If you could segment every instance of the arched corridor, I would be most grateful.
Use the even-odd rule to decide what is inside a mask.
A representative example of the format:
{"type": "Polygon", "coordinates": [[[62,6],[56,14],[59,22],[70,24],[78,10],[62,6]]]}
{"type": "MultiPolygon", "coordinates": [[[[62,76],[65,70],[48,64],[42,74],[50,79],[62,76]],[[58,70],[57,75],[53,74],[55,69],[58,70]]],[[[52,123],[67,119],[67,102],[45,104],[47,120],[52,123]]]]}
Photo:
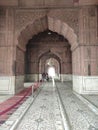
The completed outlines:
{"type": "Polygon", "coordinates": [[[26,47],[26,54],[25,63],[26,61],[25,67],[26,65],[25,81],[29,82],[41,80],[42,76],[41,77],[42,73],[48,73],[48,67],[50,66],[54,66],[56,70],[56,74],[59,80],[60,79],[62,81],[67,80],[71,80],[72,78],[72,57],[71,48],[69,43],[67,39],[65,39],[62,35],[58,35],[58,34],[49,30],[47,30],[42,32],[32,37],[29,41],[26,47]]]}
{"type": "MultiPolygon", "coordinates": [[[[98,77],[97,64],[98,60],[97,55],[98,55],[97,46],[97,7],[92,5],[93,7],[89,6],[78,8],[74,7],[70,8],[71,7],[59,9],[60,8],[53,9],[47,10],[47,8],[35,9],[31,9],[26,10],[22,8],[14,8],[13,10],[9,9],[8,12],[6,7],[5,12],[8,13],[8,17],[3,13],[1,16],[2,22],[3,21],[2,15],[6,17],[4,20],[10,22],[2,29],[4,33],[1,37],[1,68],[0,66],[1,71],[1,75],[0,82],[4,86],[0,88],[0,94],[15,94],[19,92],[24,89],[24,82],[27,81],[31,82],[34,81],[39,81],[41,76],[38,76],[43,72],[39,72],[39,62],[40,57],[47,53],[51,52],[50,56],[51,55],[55,55],[59,59],[60,69],[60,78],[62,82],[68,80],[73,80],[73,90],[80,94],[97,94],[98,90],[98,77]],[[40,34],[44,34],[45,38],[47,34],[51,36],[51,42],[45,39],[44,42],[46,46],[40,36],[43,36],[40,34]],[[90,15],[91,10],[93,10],[93,14],[90,15]],[[85,15],[87,15],[87,18],[84,18],[85,15]],[[58,40],[56,37],[58,34],[58,40]],[[4,36],[5,38],[7,40],[4,40],[4,36]],[[12,26],[10,23],[13,23],[12,26]],[[40,43],[36,44],[33,43],[40,43]],[[54,41],[53,39],[54,36],[54,41]]],[[[49,56],[43,58],[43,60],[47,59],[49,56]]]]}
{"type": "Polygon", "coordinates": [[[98,0],[27,0],[0,0],[0,130],[98,130],[98,0]]]}

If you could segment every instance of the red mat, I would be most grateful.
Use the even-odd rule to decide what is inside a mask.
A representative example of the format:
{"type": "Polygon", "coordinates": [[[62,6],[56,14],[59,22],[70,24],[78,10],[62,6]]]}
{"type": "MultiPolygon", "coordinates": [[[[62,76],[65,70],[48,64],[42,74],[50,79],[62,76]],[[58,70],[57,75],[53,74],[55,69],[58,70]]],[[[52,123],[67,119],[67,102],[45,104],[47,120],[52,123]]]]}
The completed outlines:
{"type": "Polygon", "coordinates": [[[11,114],[12,116],[13,111],[14,113],[16,109],[32,94],[32,87],[28,88],[27,88],[22,91],[16,95],[12,97],[0,104],[0,125],[4,123],[9,117],[11,114]]]}
{"type": "MultiPolygon", "coordinates": [[[[19,93],[12,97],[0,104],[0,125],[4,123],[9,117],[9,116],[13,114],[13,111],[14,113],[16,109],[18,109],[21,104],[25,101],[26,101],[27,98],[32,94],[32,86],[28,88],[26,88],[19,93]]],[[[38,90],[37,89],[40,85],[40,83],[36,83],[33,85],[33,90],[34,88],[33,92],[34,91],[38,90]]]]}

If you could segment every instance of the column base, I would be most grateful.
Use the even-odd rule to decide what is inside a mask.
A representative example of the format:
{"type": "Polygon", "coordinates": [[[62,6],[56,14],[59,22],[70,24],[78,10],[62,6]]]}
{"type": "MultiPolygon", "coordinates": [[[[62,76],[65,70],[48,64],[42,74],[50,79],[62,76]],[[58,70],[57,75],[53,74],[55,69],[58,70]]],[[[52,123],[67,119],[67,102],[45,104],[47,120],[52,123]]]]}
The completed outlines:
{"type": "Polygon", "coordinates": [[[3,76],[1,77],[0,78],[0,94],[15,94],[15,76],[3,76]]]}
{"type": "Polygon", "coordinates": [[[24,89],[24,76],[4,76],[0,77],[0,94],[12,94],[13,95],[19,92],[24,89]]]}
{"type": "Polygon", "coordinates": [[[77,76],[73,75],[73,90],[80,94],[98,94],[98,76],[77,76]]]}

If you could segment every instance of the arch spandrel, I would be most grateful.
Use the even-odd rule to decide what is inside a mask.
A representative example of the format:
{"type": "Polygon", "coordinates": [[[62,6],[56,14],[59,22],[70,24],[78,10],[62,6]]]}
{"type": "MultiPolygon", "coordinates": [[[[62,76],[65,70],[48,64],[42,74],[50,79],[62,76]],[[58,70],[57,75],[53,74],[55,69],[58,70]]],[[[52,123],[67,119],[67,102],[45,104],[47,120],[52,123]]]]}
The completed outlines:
{"type": "MultiPolygon", "coordinates": [[[[62,35],[68,40],[70,45],[71,45],[71,49],[76,46],[78,45],[77,40],[77,36],[74,31],[69,25],[62,21],[54,18],[49,17],[48,16],[46,21],[46,19],[46,15],[45,17],[40,18],[36,20],[31,24],[30,24],[24,28],[21,32],[21,37],[19,34],[18,40],[19,41],[21,41],[19,40],[20,38],[23,39],[27,39],[25,40],[21,40],[23,41],[24,41],[24,49],[27,43],[27,41],[29,41],[32,37],[33,36],[39,33],[44,31],[48,28],[50,30],[54,32],[56,32],[61,35],[62,35]],[[44,25],[43,23],[44,20],[44,25]],[[47,26],[44,26],[45,25],[47,26]]],[[[21,42],[20,44],[18,41],[18,45],[19,43],[21,46],[21,42]]],[[[22,45],[23,46],[23,43],[22,45]]]]}

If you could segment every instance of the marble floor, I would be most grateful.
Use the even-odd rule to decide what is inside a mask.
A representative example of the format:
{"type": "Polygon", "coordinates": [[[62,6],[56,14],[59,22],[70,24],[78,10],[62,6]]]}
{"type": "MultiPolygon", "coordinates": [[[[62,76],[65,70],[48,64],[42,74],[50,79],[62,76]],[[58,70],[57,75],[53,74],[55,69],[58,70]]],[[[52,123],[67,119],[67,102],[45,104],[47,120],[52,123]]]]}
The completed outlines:
{"type": "MultiPolygon", "coordinates": [[[[74,94],[72,90],[72,85],[70,83],[66,82],[65,84],[58,83],[57,85],[59,93],[60,93],[60,96],[64,105],[65,110],[68,116],[69,122],[70,126],[71,124],[71,129],[74,130],[98,130],[98,115],[92,111],[89,107],[74,94]]],[[[98,100],[98,95],[97,98],[98,100]]]]}
{"type": "Polygon", "coordinates": [[[79,95],[75,94],[72,90],[72,86],[71,82],[66,82],[62,83],[57,81],[54,87],[51,82],[45,82],[47,83],[43,83],[40,87],[40,91],[39,91],[34,95],[30,96],[26,102],[11,116],[7,122],[0,127],[0,130],[98,130],[98,95],[79,95]],[[17,118],[18,116],[18,123],[14,123],[17,125],[11,127],[11,123],[15,122],[15,120],[17,120],[16,116],[17,118]],[[23,115],[22,117],[21,115],[23,110],[26,109],[23,115]],[[95,112],[93,107],[96,107],[96,111],[95,112]],[[89,107],[89,104],[92,104],[92,107],[89,107]],[[89,103],[87,103],[85,101],[86,99],[89,103]]]}
{"type": "Polygon", "coordinates": [[[28,111],[25,115],[18,127],[17,126],[16,130],[64,130],[63,120],[61,115],[60,106],[58,98],[58,94],[55,87],[52,86],[52,83],[45,83],[42,88],[39,94],[36,99],[33,103],[28,111]]]}

